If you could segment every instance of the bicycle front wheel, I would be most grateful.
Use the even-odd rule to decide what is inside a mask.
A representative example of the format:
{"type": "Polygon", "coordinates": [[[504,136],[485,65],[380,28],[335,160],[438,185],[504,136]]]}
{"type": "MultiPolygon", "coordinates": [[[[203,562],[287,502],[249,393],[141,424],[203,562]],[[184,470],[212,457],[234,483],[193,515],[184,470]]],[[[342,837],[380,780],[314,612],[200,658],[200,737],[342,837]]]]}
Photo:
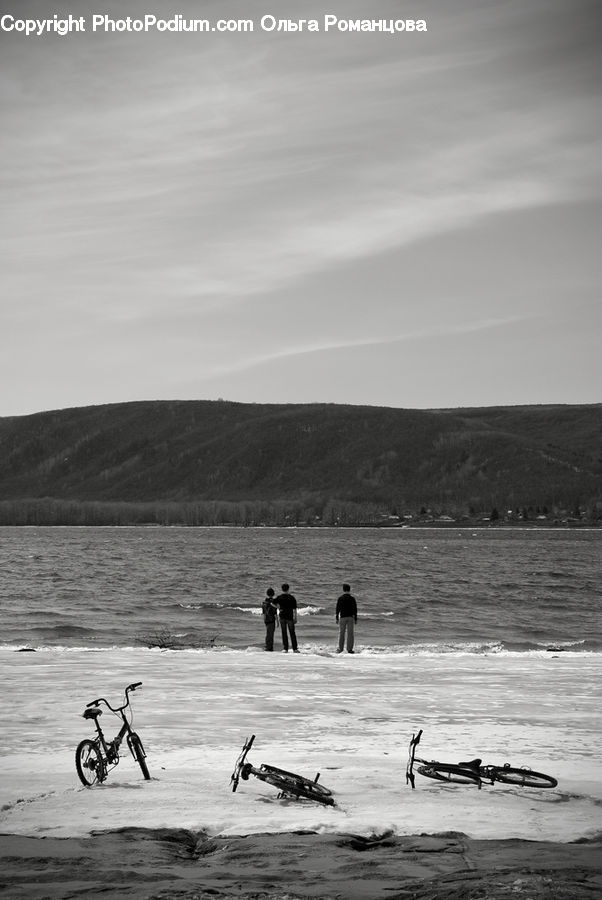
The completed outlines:
{"type": "Polygon", "coordinates": [[[441,781],[463,784],[475,784],[480,785],[481,780],[478,772],[452,764],[436,763],[418,766],[417,770],[421,775],[441,781]]]}
{"type": "Polygon", "coordinates": [[[297,797],[301,797],[327,805],[334,805],[331,791],[323,785],[297,774],[266,765],[262,765],[258,777],[287,794],[297,797]]]}
{"type": "Polygon", "coordinates": [[[81,741],[76,750],[75,759],[77,773],[83,785],[88,786],[92,786],[97,783],[101,783],[105,780],[107,773],[105,762],[102,756],[97,743],[89,738],[81,741]]]}
{"type": "Polygon", "coordinates": [[[552,788],[557,786],[557,780],[553,777],[524,768],[514,768],[507,766],[500,768],[494,768],[491,774],[492,780],[507,784],[527,787],[544,788],[552,788]]]}
{"type": "Polygon", "coordinates": [[[138,763],[145,780],[150,780],[150,776],[145,756],[145,752],[140,738],[137,733],[133,732],[128,737],[128,743],[133,756],[138,763]]]}

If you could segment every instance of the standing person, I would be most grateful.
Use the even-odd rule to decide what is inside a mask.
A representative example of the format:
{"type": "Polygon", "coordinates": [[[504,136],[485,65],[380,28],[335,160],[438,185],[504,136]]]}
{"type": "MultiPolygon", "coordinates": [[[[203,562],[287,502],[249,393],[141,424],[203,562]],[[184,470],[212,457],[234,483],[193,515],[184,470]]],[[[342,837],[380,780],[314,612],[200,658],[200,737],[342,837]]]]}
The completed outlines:
{"type": "Polygon", "coordinates": [[[290,635],[293,652],[299,653],[295,629],[295,624],[297,620],[297,602],[295,596],[289,593],[289,585],[285,583],[282,586],[282,593],[275,599],[279,610],[283,647],[283,652],[288,652],[288,636],[290,635]]]}
{"type": "Polygon", "coordinates": [[[355,598],[350,592],[351,589],[349,584],[343,584],[343,594],[338,598],[336,606],[335,620],[339,625],[339,632],[338,653],[343,652],[346,637],[347,653],[354,653],[354,627],[357,622],[357,604],[355,598]]]}
{"type": "Polygon", "coordinates": [[[273,651],[274,636],[276,624],[277,609],[274,599],[275,591],[271,587],[266,590],[266,597],[262,603],[262,613],[266,629],[265,646],[265,651],[273,651]]]}

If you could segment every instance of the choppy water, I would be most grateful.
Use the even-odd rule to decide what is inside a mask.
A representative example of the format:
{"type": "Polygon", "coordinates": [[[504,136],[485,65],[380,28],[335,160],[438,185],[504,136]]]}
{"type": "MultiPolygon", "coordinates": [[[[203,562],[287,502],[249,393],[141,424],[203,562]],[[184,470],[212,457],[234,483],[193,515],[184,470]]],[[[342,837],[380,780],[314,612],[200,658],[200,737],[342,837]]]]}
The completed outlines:
{"type": "Polygon", "coordinates": [[[554,647],[570,651],[602,651],[600,568],[602,531],[417,529],[68,528],[1,528],[0,532],[2,644],[14,647],[136,647],[165,630],[183,646],[195,646],[214,637],[217,644],[232,648],[261,647],[264,630],[259,608],[267,587],[289,582],[300,606],[298,634],[302,650],[325,653],[335,642],[334,607],[343,581],[349,581],[360,606],[356,648],[363,653],[386,650],[407,653],[539,651],[554,647]]]}

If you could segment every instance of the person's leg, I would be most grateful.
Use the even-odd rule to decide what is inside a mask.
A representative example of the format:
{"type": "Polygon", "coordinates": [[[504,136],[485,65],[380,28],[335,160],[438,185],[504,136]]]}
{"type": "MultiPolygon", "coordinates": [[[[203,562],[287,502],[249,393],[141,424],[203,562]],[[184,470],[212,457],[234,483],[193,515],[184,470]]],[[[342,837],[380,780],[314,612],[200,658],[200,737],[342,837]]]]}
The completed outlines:
{"type": "Polygon", "coordinates": [[[339,653],[343,652],[344,646],[346,625],[347,617],[340,617],[339,622],[339,630],[338,651],[339,653]]]}
{"type": "Polygon", "coordinates": [[[284,651],[288,652],[288,642],[287,625],[287,621],[281,617],[280,622],[281,620],[281,628],[283,648],[284,651]]]}
{"type": "Polygon", "coordinates": [[[294,652],[298,652],[298,647],[294,622],[290,620],[289,625],[290,633],[292,648],[294,652]]]}
{"type": "Polygon", "coordinates": [[[353,617],[349,617],[347,620],[347,652],[353,652],[354,642],[354,626],[355,622],[353,617]]]}
{"type": "Polygon", "coordinates": [[[266,625],[266,634],[265,649],[268,651],[273,651],[274,638],[275,628],[275,622],[267,622],[266,625]]]}

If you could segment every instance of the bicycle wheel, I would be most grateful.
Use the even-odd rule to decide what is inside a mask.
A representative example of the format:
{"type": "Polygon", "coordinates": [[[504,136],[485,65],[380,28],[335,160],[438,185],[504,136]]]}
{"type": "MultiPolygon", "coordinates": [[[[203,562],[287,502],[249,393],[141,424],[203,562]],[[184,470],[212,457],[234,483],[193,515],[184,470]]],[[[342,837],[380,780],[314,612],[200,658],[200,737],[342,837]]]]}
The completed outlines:
{"type": "Polygon", "coordinates": [[[137,733],[132,732],[128,737],[128,743],[133,756],[138,763],[145,780],[150,780],[150,776],[145,757],[144,749],[140,738],[137,733]]]}
{"type": "Polygon", "coordinates": [[[457,765],[438,763],[435,762],[431,764],[417,766],[417,771],[422,775],[437,780],[462,784],[475,784],[480,785],[481,780],[478,772],[467,768],[463,768],[457,765]]]}
{"type": "Polygon", "coordinates": [[[323,785],[299,775],[267,765],[262,765],[258,777],[287,794],[315,801],[327,805],[334,805],[331,791],[323,785]]]}
{"type": "Polygon", "coordinates": [[[502,783],[527,787],[546,788],[552,788],[557,786],[558,781],[554,778],[545,774],[536,772],[526,768],[514,768],[507,766],[499,768],[494,768],[490,775],[494,781],[498,781],[502,783]]]}
{"type": "Polygon", "coordinates": [[[98,745],[94,740],[86,739],[81,741],[76,750],[75,759],[77,773],[83,785],[87,786],[91,786],[97,783],[101,783],[106,779],[107,772],[104,760],[99,750],[98,745]]]}
{"type": "Polygon", "coordinates": [[[271,766],[263,763],[260,769],[270,774],[274,774],[285,779],[290,779],[302,786],[305,790],[317,792],[325,796],[330,796],[332,792],[322,784],[294,773],[271,766]]]}

